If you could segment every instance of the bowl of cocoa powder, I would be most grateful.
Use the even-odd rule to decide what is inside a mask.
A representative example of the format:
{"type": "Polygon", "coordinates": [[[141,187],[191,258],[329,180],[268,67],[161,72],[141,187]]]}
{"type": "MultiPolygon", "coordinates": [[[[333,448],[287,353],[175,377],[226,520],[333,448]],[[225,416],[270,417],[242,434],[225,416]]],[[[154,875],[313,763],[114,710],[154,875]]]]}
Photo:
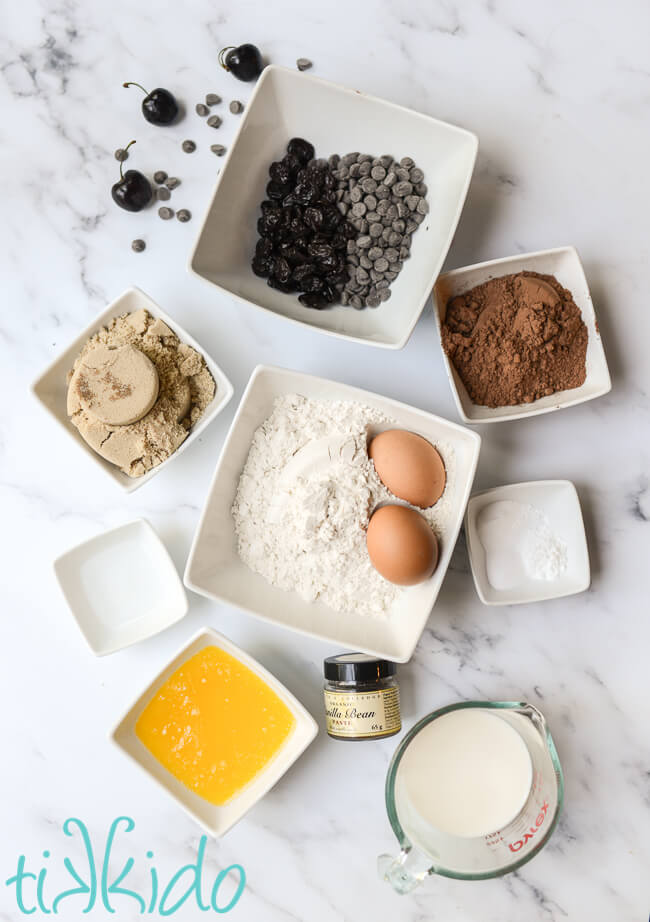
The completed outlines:
{"type": "Polygon", "coordinates": [[[607,393],[611,388],[610,375],[584,270],[575,247],[567,247],[498,259],[441,274],[434,288],[434,305],[445,365],[459,413],[465,423],[486,423],[518,419],[578,404],[607,393]]]}

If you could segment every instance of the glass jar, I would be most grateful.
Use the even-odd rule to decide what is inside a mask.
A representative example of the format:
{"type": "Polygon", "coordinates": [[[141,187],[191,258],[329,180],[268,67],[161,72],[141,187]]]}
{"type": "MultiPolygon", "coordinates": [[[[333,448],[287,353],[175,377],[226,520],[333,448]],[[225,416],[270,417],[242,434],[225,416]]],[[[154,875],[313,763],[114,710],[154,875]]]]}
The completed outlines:
{"type": "Polygon", "coordinates": [[[397,666],[393,663],[361,653],[349,653],[330,657],[324,660],[326,728],[329,736],[335,739],[352,740],[383,739],[398,733],[401,727],[399,688],[396,676],[397,666]]]}

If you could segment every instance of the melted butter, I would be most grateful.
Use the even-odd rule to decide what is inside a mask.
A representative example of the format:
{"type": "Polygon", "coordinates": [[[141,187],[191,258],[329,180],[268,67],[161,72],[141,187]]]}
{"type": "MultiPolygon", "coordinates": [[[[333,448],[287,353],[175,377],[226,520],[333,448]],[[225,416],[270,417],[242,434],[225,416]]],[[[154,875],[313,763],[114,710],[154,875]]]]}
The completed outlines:
{"type": "Polygon", "coordinates": [[[228,653],[214,646],[207,646],[191,657],[166,681],[143,711],[136,724],[136,735],[157,760],[176,778],[188,788],[215,805],[223,805],[257,776],[277,753],[292,730],[295,721],[290,710],[272,689],[250,669],[228,653]]]}

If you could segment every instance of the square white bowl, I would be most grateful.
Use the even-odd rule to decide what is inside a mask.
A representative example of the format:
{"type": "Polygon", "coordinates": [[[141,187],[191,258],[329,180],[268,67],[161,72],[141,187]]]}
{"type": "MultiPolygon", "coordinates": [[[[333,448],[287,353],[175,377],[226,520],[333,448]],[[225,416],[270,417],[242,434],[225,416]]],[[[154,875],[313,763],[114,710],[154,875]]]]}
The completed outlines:
{"type": "Polygon", "coordinates": [[[202,628],[153,679],[110,734],[110,739],[148,774],[155,781],[198,823],[212,836],[221,837],[248,812],[273,786],[299,757],[316,736],[319,728],[312,716],[283,684],[247,653],[224,636],[209,628],[202,628]],[[164,682],[188,659],[207,646],[217,646],[234,657],[250,669],[272,689],[290,710],[295,719],[295,724],[290,734],[274,757],[248,785],[225,804],[220,806],[214,805],[190,790],[178,780],[155,758],[138,738],[135,729],[139,716],[164,682]]]}
{"type": "Polygon", "coordinates": [[[563,287],[571,291],[588,331],[588,342],[586,358],[586,379],[582,386],[538,399],[532,403],[490,409],[473,403],[455,368],[441,345],[446,370],[458,411],[463,421],[470,423],[489,423],[523,418],[572,406],[606,394],[611,390],[611,381],[593,304],[582,264],[575,247],[563,247],[493,260],[447,272],[439,277],[434,287],[434,312],[439,335],[449,299],[491,279],[528,270],[555,276],[563,287]]]}
{"type": "Polygon", "coordinates": [[[445,575],[458,534],[474,477],[480,446],[480,437],[470,430],[418,409],[345,384],[275,367],[258,366],[251,376],[221,453],[187,563],[184,580],[187,587],[209,598],[230,604],[248,613],[303,634],[331,642],[333,646],[357,650],[401,663],[410,659],[425,626],[445,575]],[[413,431],[434,442],[442,439],[451,445],[455,453],[454,510],[442,539],[439,563],[432,577],[420,585],[410,587],[402,593],[386,619],[337,612],[320,602],[305,601],[297,593],[285,591],[271,585],[260,575],[252,571],[239,557],[231,507],[255,431],[271,413],[276,397],[296,392],[308,398],[341,401],[355,401],[377,409],[393,419],[399,427],[413,431]]]}
{"type": "Polygon", "coordinates": [[[268,65],[260,77],[216,183],[214,193],[189,262],[190,271],[238,299],[323,332],[375,346],[398,349],[405,345],[431,292],[431,288],[448,252],[465,200],[478,149],[478,139],[471,132],[375,97],[285,68],[268,65]],[[319,157],[356,151],[412,157],[425,174],[430,211],[412,239],[412,254],[392,287],[392,298],[375,309],[357,310],[339,305],[320,311],[302,307],[296,295],[288,295],[271,288],[251,271],[251,260],[257,238],[257,225],[271,162],[284,156],[288,141],[296,135],[312,142],[319,157]]]}
{"type": "Polygon", "coordinates": [[[233,394],[233,387],[221,368],[189,334],[140,289],[133,287],[116,299],[91,322],[47,368],[32,385],[32,391],[39,401],[92,460],[104,470],[125,492],[132,492],[147,482],[170,463],[192,443],[226,406],[233,394]],[[215,396],[198,422],[193,426],[186,439],[170,457],[140,477],[132,478],[123,473],[117,466],[104,459],[91,448],[70,421],[67,412],[67,375],[88,339],[114,318],[143,309],[154,317],[162,320],[180,339],[202,355],[216,383],[215,396]]]}
{"type": "Polygon", "coordinates": [[[576,594],[586,590],[590,584],[590,565],[584,524],[579,499],[574,484],[566,480],[547,480],[506,485],[477,493],[469,500],[465,521],[465,526],[470,564],[477,592],[484,605],[510,605],[541,601],[576,594]],[[551,581],[529,579],[520,586],[507,590],[497,590],[492,587],[487,576],[486,554],[477,532],[477,518],[482,509],[493,502],[507,500],[532,505],[548,516],[552,532],[567,545],[567,569],[558,579],[551,581]]]}
{"type": "Polygon", "coordinates": [[[137,520],[99,534],[66,552],[54,561],[54,571],[68,605],[86,641],[95,655],[102,656],[114,652],[158,633],[183,618],[188,610],[187,597],[182,583],[167,549],[150,524],[144,519],[137,520]]]}

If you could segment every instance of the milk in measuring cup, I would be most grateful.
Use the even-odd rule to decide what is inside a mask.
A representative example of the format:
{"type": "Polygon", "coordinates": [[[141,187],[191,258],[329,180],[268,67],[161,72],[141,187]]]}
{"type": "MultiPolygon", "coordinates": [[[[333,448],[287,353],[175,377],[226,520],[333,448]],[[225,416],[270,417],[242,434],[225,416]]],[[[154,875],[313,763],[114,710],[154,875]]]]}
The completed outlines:
{"type": "Polygon", "coordinates": [[[529,797],[532,781],[532,765],[529,750],[519,733],[496,713],[476,708],[452,710],[427,724],[412,740],[402,756],[395,783],[395,804],[401,824],[411,842],[429,854],[437,850],[441,834],[463,838],[481,837],[503,829],[518,815],[529,797]]]}

